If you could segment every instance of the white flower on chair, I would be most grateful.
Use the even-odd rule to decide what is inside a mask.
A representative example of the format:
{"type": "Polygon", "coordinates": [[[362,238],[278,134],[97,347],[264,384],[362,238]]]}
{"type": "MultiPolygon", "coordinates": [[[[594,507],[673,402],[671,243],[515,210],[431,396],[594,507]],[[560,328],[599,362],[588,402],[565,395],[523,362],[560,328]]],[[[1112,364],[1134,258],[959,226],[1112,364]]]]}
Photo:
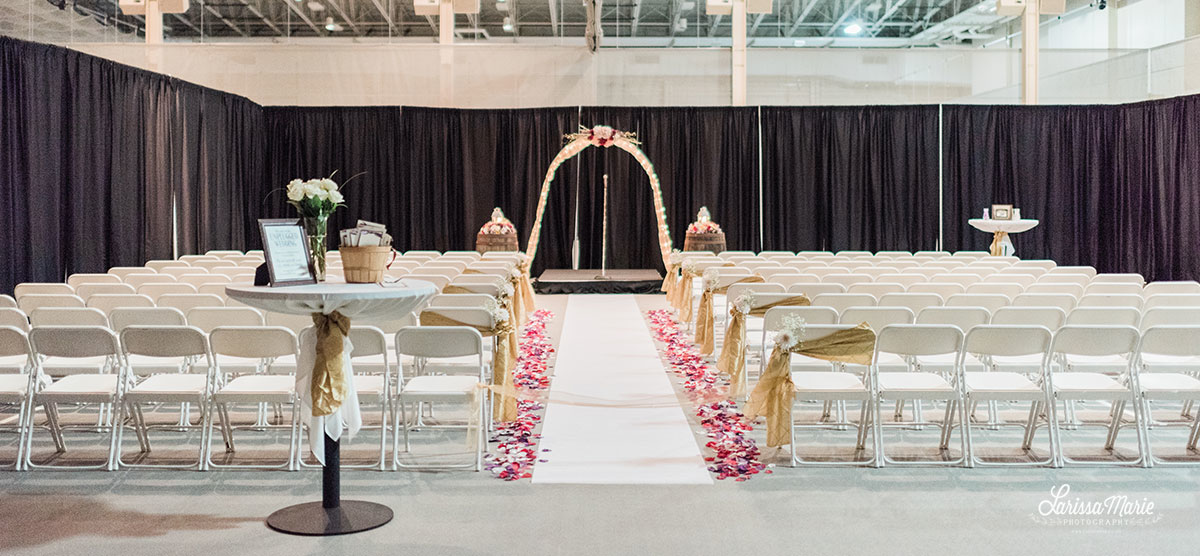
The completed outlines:
{"type": "Polygon", "coordinates": [[[714,268],[709,268],[703,272],[703,284],[706,291],[714,290],[717,286],[719,281],[719,272],[714,268]]]}
{"type": "Polygon", "coordinates": [[[806,329],[806,322],[803,318],[793,315],[788,315],[783,317],[780,329],[774,339],[776,345],[785,349],[791,349],[797,345],[802,340],[805,335],[806,329]]]}
{"type": "Polygon", "coordinates": [[[753,292],[745,292],[737,297],[734,301],[734,306],[739,313],[748,314],[752,309],[755,301],[753,292]]]}

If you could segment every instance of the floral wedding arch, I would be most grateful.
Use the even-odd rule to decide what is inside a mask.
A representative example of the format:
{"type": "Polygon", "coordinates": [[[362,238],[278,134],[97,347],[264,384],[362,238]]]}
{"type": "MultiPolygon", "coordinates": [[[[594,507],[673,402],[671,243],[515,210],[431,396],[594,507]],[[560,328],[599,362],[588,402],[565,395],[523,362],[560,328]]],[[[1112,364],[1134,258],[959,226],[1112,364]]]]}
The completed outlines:
{"type": "Polygon", "coordinates": [[[616,130],[608,126],[596,126],[590,129],[581,127],[579,132],[567,135],[567,143],[557,154],[549,166],[542,185],[534,223],[526,248],[527,260],[526,264],[531,266],[536,255],[544,211],[548,198],[549,189],[559,167],[564,163],[590,146],[603,147],[616,147],[633,155],[649,178],[653,194],[654,205],[658,228],[659,245],[664,266],[669,266],[672,243],[669,232],[659,179],[650,160],[639,147],[639,143],[633,133],[616,130]]]}

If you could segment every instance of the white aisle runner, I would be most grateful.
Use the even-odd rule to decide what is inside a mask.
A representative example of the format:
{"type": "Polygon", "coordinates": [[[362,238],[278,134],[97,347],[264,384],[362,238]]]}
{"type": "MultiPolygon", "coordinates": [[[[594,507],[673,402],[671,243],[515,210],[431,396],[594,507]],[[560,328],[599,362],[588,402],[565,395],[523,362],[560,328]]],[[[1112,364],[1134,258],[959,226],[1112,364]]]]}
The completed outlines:
{"type": "Polygon", "coordinates": [[[533,483],[641,484],[713,484],[692,431],[666,372],[633,295],[570,295],[539,447],[550,451],[538,455],[548,461],[535,465],[533,483]]]}

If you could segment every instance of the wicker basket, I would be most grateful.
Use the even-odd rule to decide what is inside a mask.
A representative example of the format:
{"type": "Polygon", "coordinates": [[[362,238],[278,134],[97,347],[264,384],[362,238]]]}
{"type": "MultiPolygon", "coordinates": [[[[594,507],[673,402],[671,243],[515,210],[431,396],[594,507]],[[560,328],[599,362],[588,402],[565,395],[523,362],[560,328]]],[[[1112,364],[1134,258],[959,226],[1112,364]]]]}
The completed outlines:
{"type": "Polygon", "coordinates": [[[362,247],[341,247],[339,251],[341,256],[344,278],[347,283],[378,283],[383,281],[386,269],[393,251],[391,246],[364,246],[362,247]]]}
{"type": "Polygon", "coordinates": [[[686,233],[683,251],[710,251],[714,253],[720,253],[726,249],[726,242],[724,232],[717,232],[715,233],[686,233]]]}
{"type": "Polygon", "coordinates": [[[517,234],[487,234],[481,233],[477,235],[476,251],[482,253],[496,251],[501,251],[512,252],[519,251],[518,238],[517,234]]]}

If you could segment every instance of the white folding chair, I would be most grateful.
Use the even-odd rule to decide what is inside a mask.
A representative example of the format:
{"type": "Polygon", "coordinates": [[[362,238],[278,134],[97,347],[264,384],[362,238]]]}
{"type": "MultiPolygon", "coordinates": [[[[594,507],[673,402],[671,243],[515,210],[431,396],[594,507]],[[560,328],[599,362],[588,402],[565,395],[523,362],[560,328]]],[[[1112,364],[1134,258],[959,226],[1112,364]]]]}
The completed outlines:
{"type": "Polygon", "coordinates": [[[1144,301],[1141,295],[1127,294],[1086,294],[1081,298],[1077,307],[1129,307],[1141,310],[1144,301]]]}
{"type": "Polygon", "coordinates": [[[893,283],[900,284],[905,287],[905,291],[908,291],[908,288],[916,284],[925,283],[928,279],[923,275],[915,273],[893,272],[885,272],[875,277],[877,282],[884,283],[893,283]]]}
{"type": "Polygon", "coordinates": [[[119,283],[110,283],[102,284],[84,283],[76,287],[76,295],[84,299],[85,301],[93,295],[98,294],[132,294],[137,293],[133,287],[127,284],[119,283]]]}
{"type": "Polygon", "coordinates": [[[79,273],[68,276],[67,284],[73,287],[77,287],[83,284],[119,284],[123,282],[120,277],[114,275],[103,273],[79,273]]]}
{"type": "Polygon", "coordinates": [[[440,291],[451,282],[451,278],[441,275],[423,274],[425,273],[417,274],[413,273],[403,277],[403,281],[413,280],[429,282],[439,291],[440,291]]]}
{"type": "Polygon", "coordinates": [[[1148,298],[1154,295],[1163,294],[1196,294],[1200,295],[1200,282],[1192,281],[1160,281],[1146,284],[1143,291],[1143,295],[1148,298]]]}
{"type": "Polygon", "coordinates": [[[193,275],[185,275],[177,277],[179,284],[191,285],[197,288],[204,285],[217,284],[226,285],[232,282],[231,276],[224,274],[210,274],[200,275],[197,274],[193,275]]]}
{"type": "Polygon", "coordinates": [[[236,250],[210,250],[205,252],[205,255],[218,257],[223,259],[227,258],[240,256],[244,256],[243,252],[236,250]]]}
{"type": "Polygon", "coordinates": [[[27,438],[33,423],[32,393],[36,388],[36,373],[33,373],[33,357],[27,335],[28,327],[17,327],[5,325],[0,319],[0,404],[11,407],[17,415],[16,427],[4,423],[3,428],[16,432],[18,440],[18,450],[12,466],[14,470],[25,470],[24,460],[27,438]]]}
{"type": "Polygon", "coordinates": [[[1085,291],[1085,295],[1106,294],[1115,294],[1136,295],[1140,297],[1143,295],[1143,286],[1133,283],[1111,282],[1099,282],[1098,281],[1090,284],[1085,291]]]}
{"type": "MultiPolygon", "coordinates": [[[[798,423],[795,410],[790,425],[790,438],[791,462],[792,466],[815,465],[867,465],[873,462],[874,456],[843,461],[815,461],[802,459],[798,451],[796,429],[841,429],[853,425],[857,431],[855,454],[864,450],[871,416],[870,390],[863,377],[858,374],[844,371],[842,366],[826,361],[804,357],[804,361],[797,365],[795,359],[802,356],[792,355],[793,361],[792,369],[791,376],[795,389],[793,400],[793,409],[805,402],[814,401],[824,405],[819,419],[814,423],[798,423]],[[845,402],[860,402],[860,415],[857,423],[852,423],[846,417],[845,402]],[[831,408],[837,406],[837,417],[832,419],[831,408]]],[[[819,324],[809,324],[805,323],[805,339],[820,338],[842,330],[851,329],[853,325],[819,324]]]]}
{"type": "Polygon", "coordinates": [[[825,283],[840,284],[847,287],[847,289],[856,284],[866,284],[873,283],[873,277],[865,274],[845,273],[829,274],[822,277],[821,282],[825,283]]]}
{"type": "MultiPolygon", "coordinates": [[[[903,359],[911,359],[960,352],[963,342],[963,332],[955,326],[913,324],[895,324],[883,328],[878,334],[869,382],[872,389],[875,455],[874,464],[878,468],[890,464],[903,464],[918,463],[914,460],[896,460],[886,454],[883,436],[884,423],[882,409],[882,402],[901,402],[908,399],[917,402],[943,402],[946,406],[943,420],[939,423],[923,423],[920,415],[914,415],[914,422],[903,424],[888,422],[887,426],[938,425],[941,431],[939,453],[944,455],[948,448],[954,420],[958,419],[960,427],[965,416],[960,386],[952,381],[958,378],[957,371],[949,380],[939,373],[913,369],[895,372],[881,371],[878,365],[881,354],[893,354],[903,359]]],[[[967,460],[966,434],[960,434],[962,453],[956,458],[924,461],[919,463],[937,465],[963,465],[967,460]]]]}
{"type": "Polygon", "coordinates": [[[108,315],[109,323],[112,329],[118,333],[130,326],[183,326],[187,324],[184,314],[179,310],[167,307],[126,307],[113,309],[108,315]]]}
{"type": "Polygon", "coordinates": [[[71,294],[27,294],[23,295],[18,295],[17,300],[18,305],[21,310],[28,314],[39,308],[46,307],[86,307],[84,300],[78,296],[71,294]]]}
{"type": "Polygon", "coordinates": [[[397,332],[395,340],[397,360],[406,356],[425,361],[448,357],[458,359],[471,356],[476,359],[475,373],[471,375],[429,375],[406,377],[402,366],[399,374],[398,389],[394,403],[399,409],[398,414],[393,410],[395,442],[393,449],[393,466],[397,469],[463,467],[469,467],[477,471],[482,470],[482,456],[488,422],[488,404],[481,401],[486,395],[481,387],[491,383],[484,362],[483,339],[478,330],[463,326],[405,327],[397,332]],[[469,438],[474,435],[474,462],[466,465],[427,465],[402,462],[400,458],[398,436],[403,435],[404,451],[411,454],[410,433],[414,425],[409,422],[407,406],[410,402],[416,404],[414,415],[419,415],[421,404],[448,403],[465,404],[471,413],[466,429],[469,438]]]}
{"type": "Polygon", "coordinates": [[[900,307],[907,307],[915,313],[919,313],[923,309],[929,307],[943,306],[943,300],[941,296],[931,293],[921,293],[903,292],[901,293],[890,293],[882,295],[879,299],[879,306],[900,307]]]}
{"type": "Polygon", "coordinates": [[[1097,274],[1096,268],[1089,266],[1056,266],[1048,270],[1050,274],[1061,274],[1086,275],[1089,279],[1095,277],[1097,274]]]}
{"type": "Polygon", "coordinates": [[[121,379],[119,339],[110,329],[98,326],[48,326],[31,329],[29,338],[34,360],[43,375],[60,378],[33,394],[35,403],[43,406],[51,436],[58,453],[67,452],[63,432],[68,427],[61,422],[59,408],[61,404],[95,404],[99,407],[97,423],[84,428],[107,432],[108,448],[104,463],[90,466],[59,465],[48,463],[34,464],[32,460],[32,441],[36,427],[30,427],[26,436],[25,468],[84,468],[114,470],[116,461],[116,429],[122,425],[114,414],[124,390],[121,379]],[[54,366],[47,365],[51,361],[55,362],[54,366]]]}
{"type": "Polygon", "coordinates": [[[1141,317],[1139,327],[1143,332],[1151,327],[1172,325],[1191,326],[1200,326],[1200,309],[1187,307],[1159,307],[1145,310],[1141,317]]]}
{"type": "Polygon", "coordinates": [[[892,283],[876,282],[874,283],[860,283],[849,286],[847,293],[862,293],[872,295],[878,299],[887,294],[903,293],[905,290],[905,286],[898,283],[892,283]]]}
{"type": "Polygon", "coordinates": [[[7,307],[0,307],[0,326],[5,326],[14,327],[27,333],[30,328],[29,317],[20,309],[7,307]]]}
{"type": "Polygon", "coordinates": [[[198,293],[197,289],[194,285],[186,283],[148,283],[138,287],[136,293],[145,295],[155,300],[159,299],[162,295],[171,294],[193,294],[198,293]]]}
{"type": "Polygon", "coordinates": [[[191,265],[184,261],[170,260],[150,260],[145,265],[149,273],[154,273],[161,272],[162,269],[173,268],[190,267],[191,265]]]}
{"type": "Polygon", "coordinates": [[[979,259],[991,258],[991,254],[986,251],[969,251],[965,250],[963,251],[956,251],[950,256],[954,258],[979,259]]]}
{"type": "Polygon", "coordinates": [[[1056,307],[1066,311],[1074,310],[1079,298],[1069,294],[1039,293],[1025,293],[1014,297],[1011,306],[1018,307],[1056,307]]]}
{"type": "Polygon", "coordinates": [[[966,293],[949,296],[944,304],[948,307],[982,307],[991,312],[1011,304],[1011,299],[1007,296],[1000,294],[976,294],[966,293]]]}
{"type": "Polygon", "coordinates": [[[1044,327],[1053,332],[1063,325],[1066,320],[1066,312],[1058,307],[1009,306],[1000,308],[993,313],[990,323],[996,325],[1031,326],[1037,326],[1044,327]]]}
{"type": "MultiPolygon", "coordinates": [[[[207,268],[187,266],[185,267],[171,267],[160,269],[159,274],[163,276],[170,276],[172,279],[168,281],[164,279],[156,282],[171,283],[178,282],[181,278],[189,276],[207,276],[211,275],[207,268]]],[[[138,281],[142,281],[149,280],[144,273],[137,275],[128,275],[124,278],[128,284],[131,280],[138,281]]]]}
{"type": "Polygon", "coordinates": [[[30,314],[30,322],[33,327],[48,326],[92,326],[107,327],[109,323],[106,315],[98,309],[73,307],[41,307],[33,310],[30,314]]]}
{"type": "Polygon", "coordinates": [[[1055,465],[1056,433],[1049,421],[1048,409],[1052,404],[1046,380],[1052,334],[1049,329],[1039,326],[981,325],[971,329],[966,335],[961,353],[988,362],[984,370],[964,370],[960,382],[963,386],[964,402],[967,411],[963,421],[968,455],[967,466],[1055,465]],[[1031,406],[1028,418],[1025,424],[1011,423],[1026,429],[1020,449],[1029,454],[1039,422],[1046,424],[1049,449],[1046,458],[1025,462],[1003,462],[984,459],[976,453],[974,435],[981,431],[1010,423],[997,422],[993,414],[984,428],[979,430],[972,427],[972,415],[977,404],[984,403],[993,409],[1000,402],[1030,402],[1031,406]],[[1035,371],[1031,373],[1000,371],[991,361],[1003,358],[1036,359],[1035,371]]]}
{"type": "Polygon", "coordinates": [[[1035,275],[1008,269],[990,275],[984,278],[983,283],[996,283],[1019,284],[1023,290],[1037,283],[1037,276],[1035,275]]]}
{"type": "MultiPolygon", "coordinates": [[[[177,277],[171,274],[163,273],[147,273],[145,274],[129,274],[123,277],[124,283],[128,284],[134,287],[135,289],[145,284],[154,283],[177,283],[177,277]]],[[[166,271],[172,269],[163,269],[166,271]]]]}
{"type": "Polygon", "coordinates": [[[222,326],[259,327],[266,325],[262,312],[249,307],[198,307],[189,310],[186,314],[187,324],[208,333],[222,326]]]}
{"type": "MultiPolygon", "coordinates": [[[[916,317],[915,324],[921,324],[954,326],[962,330],[965,334],[975,327],[988,323],[991,315],[987,309],[980,307],[928,307],[919,312],[916,317]]],[[[958,353],[918,357],[914,362],[921,370],[943,373],[945,377],[950,377],[960,363],[965,368],[975,369],[980,368],[983,364],[979,359],[968,353],[960,361],[958,353]]]]}
{"type": "Polygon", "coordinates": [[[178,309],[186,314],[190,310],[201,307],[221,307],[225,306],[224,301],[219,296],[210,294],[163,294],[158,297],[157,302],[157,306],[170,307],[178,309]]]}
{"type": "Polygon", "coordinates": [[[1186,454],[1194,453],[1200,433],[1200,420],[1193,417],[1185,421],[1172,423],[1156,421],[1153,417],[1152,402],[1180,403],[1190,405],[1200,401],[1200,382],[1195,373],[1200,366],[1200,325],[1193,323],[1184,325],[1157,325],[1143,328],[1142,338],[1133,368],[1135,376],[1133,381],[1142,413],[1146,420],[1147,435],[1145,439],[1146,456],[1152,465],[1200,465],[1200,459],[1173,458],[1169,460],[1154,456],[1152,438],[1149,432],[1154,428],[1182,425],[1190,428],[1186,443],[1186,454]]]}
{"type": "MultiPolygon", "coordinates": [[[[1154,294],[1146,296],[1143,308],[1148,309],[1160,307],[1187,307],[1200,308],[1200,294],[1154,294]]],[[[19,303],[21,298],[18,298],[19,303]]]]}
{"type": "Polygon", "coordinates": [[[210,429],[206,420],[212,416],[206,408],[214,388],[216,371],[208,347],[208,341],[203,331],[190,326],[145,326],[133,325],[122,330],[120,337],[124,358],[136,356],[145,360],[155,360],[158,364],[150,366],[126,365],[129,381],[137,382],[123,394],[119,423],[124,423],[126,415],[132,419],[141,454],[147,454],[151,451],[149,431],[158,428],[166,428],[173,431],[199,430],[200,434],[195,463],[183,465],[123,461],[121,450],[124,426],[118,427],[116,443],[116,466],[134,468],[193,468],[205,471],[210,429]],[[183,408],[195,403],[200,409],[200,422],[194,426],[186,421],[161,427],[147,422],[144,404],[179,404],[183,408]],[[205,364],[197,370],[192,363],[201,359],[205,364]]]}
{"type": "Polygon", "coordinates": [[[11,296],[0,294],[0,309],[7,308],[18,308],[18,305],[15,299],[11,296]]]}
{"type": "Polygon", "coordinates": [[[938,283],[926,282],[909,285],[906,291],[909,293],[931,293],[939,295],[943,300],[953,295],[965,293],[965,286],[954,283],[938,283]]]}
{"type": "Polygon", "coordinates": [[[831,284],[815,282],[796,282],[787,285],[788,293],[799,294],[805,295],[811,299],[817,296],[825,294],[841,294],[846,292],[845,286],[838,284],[831,284]]]}
{"type": "MultiPolygon", "coordinates": [[[[299,404],[295,388],[295,378],[289,374],[279,372],[276,366],[268,364],[262,373],[222,367],[222,356],[246,360],[274,360],[285,356],[293,361],[298,358],[299,344],[295,333],[284,327],[246,327],[229,326],[215,328],[209,335],[210,351],[215,360],[217,388],[208,407],[209,415],[206,420],[211,428],[218,419],[227,454],[235,452],[233,432],[240,428],[265,429],[257,423],[246,427],[235,426],[228,407],[235,404],[257,405],[262,404],[291,405],[291,416],[287,427],[289,431],[288,457],[284,463],[275,465],[213,463],[212,448],[207,446],[206,466],[216,468],[260,468],[296,470],[300,437],[299,404]],[[226,375],[235,373],[231,380],[226,375]]],[[[211,441],[213,435],[210,429],[208,436],[211,441]]]]}
{"type": "Polygon", "coordinates": [[[995,294],[1004,295],[1010,299],[1024,292],[1024,288],[1021,284],[1005,282],[980,282],[967,287],[965,294],[995,294]]]}
{"type": "Polygon", "coordinates": [[[1038,284],[1074,284],[1084,288],[1091,283],[1092,277],[1084,274],[1057,273],[1052,271],[1038,278],[1038,284]]]}
{"type": "Polygon", "coordinates": [[[876,297],[868,294],[854,294],[846,293],[844,294],[821,294],[814,296],[810,296],[812,306],[827,307],[832,308],[840,313],[846,309],[852,307],[873,306],[877,305],[876,297]]]}
{"type": "Polygon", "coordinates": [[[982,281],[982,277],[978,275],[969,273],[946,273],[934,275],[929,281],[936,283],[958,284],[965,288],[968,286],[982,281]]]}
{"type": "Polygon", "coordinates": [[[947,257],[951,256],[951,253],[946,251],[917,251],[913,253],[913,257],[925,257],[940,258],[947,257]]]}
{"type": "Polygon", "coordinates": [[[1144,452],[1145,424],[1139,404],[1135,402],[1130,372],[1132,359],[1138,349],[1139,331],[1132,326],[1097,325],[1083,326],[1068,324],[1054,334],[1051,351],[1053,357],[1049,379],[1053,401],[1050,411],[1055,436],[1058,440],[1056,464],[1079,463],[1098,465],[1129,465],[1144,466],[1150,463],[1144,452]],[[1105,402],[1111,406],[1097,413],[1104,416],[1108,422],[1103,424],[1109,431],[1103,448],[1110,453],[1114,448],[1118,433],[1125,419],[1125,405],[1133,405],[1133,425],[1137,432],[1137,457],[1132,461],[1068,458],[1065,453],[1062,431],[1068,428],[1062,425],[1063,417],[1059,416],[1058,401],[1067,403],[1067,419],[1074,429],[1085,425],[1078,417],[1079,411],[1070,409],[1070,404],[1086,401],[1105,402]],[[1100,357],[1129,357],[1125,368],[1119,372],[1101,372],[1074,370],[1078,367],[1070,362],[1071,357],[1093,358],[1100,357]]]}
{"type": "Polygon", "coordinates": [[[1067,313],[1066,325],[1105,325],[1138,326],[1141,316],[1140,311],[1134,308],[1126,307],[1079,307],[1067,313]]]}

